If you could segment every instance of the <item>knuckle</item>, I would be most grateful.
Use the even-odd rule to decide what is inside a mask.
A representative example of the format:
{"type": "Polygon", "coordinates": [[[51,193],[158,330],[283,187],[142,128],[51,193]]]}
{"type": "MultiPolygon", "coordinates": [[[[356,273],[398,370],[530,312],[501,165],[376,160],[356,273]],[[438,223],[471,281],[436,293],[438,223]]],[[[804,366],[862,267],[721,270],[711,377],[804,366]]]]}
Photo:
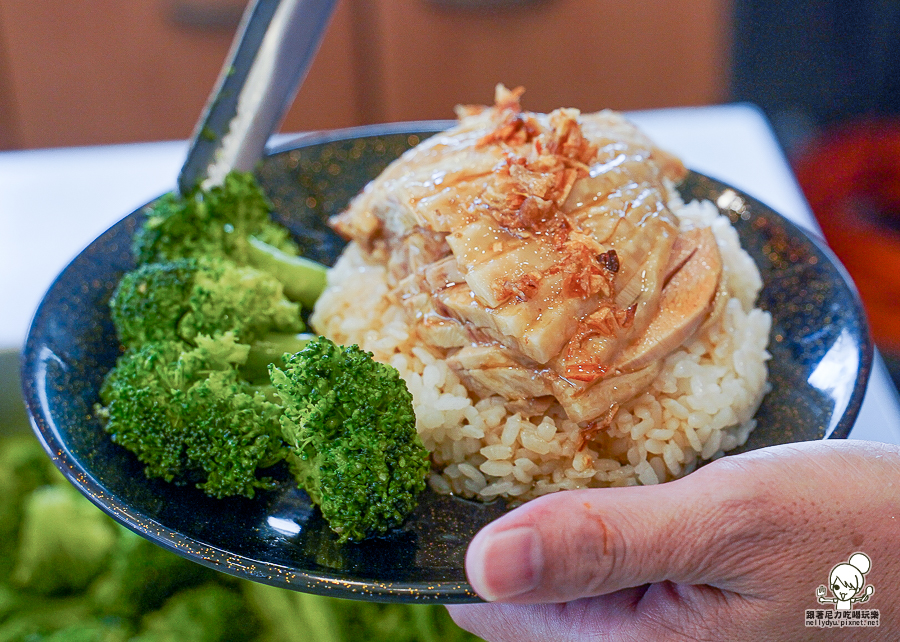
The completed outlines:
{"type": "Polygon", "coordinates": [[[612,582],[613,588],[618,588],[616,579],[629,555],[627,551],[628,540],[621,531],[620,518],[612,519],[601,508],[593,506],[576,492],[566,493],[552,502],[543,502],[534,506],[533,517],[541,530],[544,547],[545,565],[544,582],[565,591],[567,599],[596,595],[607,592],[612,582]]]}

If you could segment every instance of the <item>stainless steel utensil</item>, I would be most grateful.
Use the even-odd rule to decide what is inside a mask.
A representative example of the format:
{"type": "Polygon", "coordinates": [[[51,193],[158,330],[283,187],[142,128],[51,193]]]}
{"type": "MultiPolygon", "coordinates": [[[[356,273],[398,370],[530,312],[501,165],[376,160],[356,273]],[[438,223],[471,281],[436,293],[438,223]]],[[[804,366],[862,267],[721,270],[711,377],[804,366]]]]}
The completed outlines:
{"type": "Polygon", "coordinates": [[[195,129],[187,156],[178,179],[178,190],[184,195],[199,185],[207,187],[219,184],[231,169],[250,171],[261,158],[268,139],[282,121],[319,47],[328,22],[337,0],[255,0],[247,6],[233,45],[204,111],[195,129]]]}

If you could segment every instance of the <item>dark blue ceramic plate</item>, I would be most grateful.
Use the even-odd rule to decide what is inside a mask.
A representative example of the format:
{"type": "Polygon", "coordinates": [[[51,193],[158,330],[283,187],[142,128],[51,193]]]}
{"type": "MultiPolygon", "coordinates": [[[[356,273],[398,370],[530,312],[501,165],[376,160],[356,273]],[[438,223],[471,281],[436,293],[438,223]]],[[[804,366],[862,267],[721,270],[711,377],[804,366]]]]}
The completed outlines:
{"type": "MultiPolygon", "coordinates": [[[[132,267],[130,238],[144,216],[137,210],[98,238],[62,272],[43,300],[30,329],[23,360],[24,393],[35,431],[62,472],[93,502],[123,524],[168,549],[223,572],[282,587],[348,598],[391,601],[436,601],[454,603],[478,600],[464,578],[465,547],[479,528],[505,511],[501,503],[486,505],[425,492],[422,503],[404,526],[386,538],[339,546],[324,522],[282,470],[278,488],[252,499],[212,500],[193,488],[147,479],[133,455],[110,442],[92,413],[101,381],[120,353],[106,303],[121,274],[132,267]]],[[[686,199],[710,199],[729,215],[762,272],[765,284],[759,304],[774,315],[770,368],[771,391],[756,414],[760,424],[743,450],[786,442],[847,437],[858,412],[872,363],[872,348],[858,295],[830,252],[791,223],[752,198],[708,177],[692,174],[681,188],[686,199]]],[[[298,145],[269,155],[257,172],[278,213],[311,258],[331,264],[344,244],[324,223],[395,157],[447,123],[420,123],[358,130],[302,139],[298,145]]]]}

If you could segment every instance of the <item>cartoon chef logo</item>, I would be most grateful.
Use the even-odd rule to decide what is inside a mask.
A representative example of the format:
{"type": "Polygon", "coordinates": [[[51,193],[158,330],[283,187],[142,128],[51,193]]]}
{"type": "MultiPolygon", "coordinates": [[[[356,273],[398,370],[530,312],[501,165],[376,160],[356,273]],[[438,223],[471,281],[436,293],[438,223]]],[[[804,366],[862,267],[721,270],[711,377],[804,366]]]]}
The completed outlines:
{"type": "Polygon", "coordinates": [[[820,585],[816,591],[818,602],[822,604],[833,603],[835,611],[848,611],[852,609],[854,604],[867,602],[874,592],[874,587],[871,585],[865,586],[865,576],[871,568],[871,559],[860,551],[850,556],[848,562],[836,565],[831,571],[829,578],[829,586],[832,596],[827,596],[828,591],[824,585],[820,585]]]}

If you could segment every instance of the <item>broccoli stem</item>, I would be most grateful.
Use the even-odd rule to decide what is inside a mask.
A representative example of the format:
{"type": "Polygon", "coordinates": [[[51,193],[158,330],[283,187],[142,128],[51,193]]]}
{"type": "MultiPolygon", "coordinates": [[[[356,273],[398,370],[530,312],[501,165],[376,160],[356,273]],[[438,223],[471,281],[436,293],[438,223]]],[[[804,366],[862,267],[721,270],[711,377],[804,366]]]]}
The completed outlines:
{"type": "Polygon", "coordinates": [[[251,235],[248,240],[248,259],[251,266],[269,273],[282,283],[285,295],[290,299],[310,309],[325,288],[327,268],[321,264],[303,257],[291,255],[251,235]]]}
{"type": "Polygon", "coordinates": [[[269,373],[268,368],[270,364],[283,365],[282,358],[286,353],[294,354],[300,351],[310,340],[314,339],[316,335],[308,333],[273,333],[268,334],[251,344],[246,362],[240,368],[241,376],[251,383],[269,382],[269,373]]]}

